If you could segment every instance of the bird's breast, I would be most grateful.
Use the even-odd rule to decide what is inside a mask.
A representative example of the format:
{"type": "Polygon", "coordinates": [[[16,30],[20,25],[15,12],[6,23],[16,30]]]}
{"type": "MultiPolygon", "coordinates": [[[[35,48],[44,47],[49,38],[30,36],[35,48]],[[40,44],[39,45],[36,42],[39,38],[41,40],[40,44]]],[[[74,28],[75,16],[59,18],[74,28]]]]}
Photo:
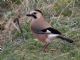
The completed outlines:
{"type": "Polygon", "coordinates": [[[31,29],[33,36],[37,38],[39,41],[46,42],[46,40],[48,36],[47,34],[39,34],[35,32],[38,32],[40,30],[50,27],[52,26],[49,24],[47,24],[49,23],[43,20],[35,20],[37,21],[32,21],[31,24],[31,29]]]}
{"type": "Polygon", "coordinates": [[[38,40],[42,42],[46,42],[46,40],[48,36],[47,34],[37,34],[33,32],[32,31],[33,36],[38,39],[38,40]]]}

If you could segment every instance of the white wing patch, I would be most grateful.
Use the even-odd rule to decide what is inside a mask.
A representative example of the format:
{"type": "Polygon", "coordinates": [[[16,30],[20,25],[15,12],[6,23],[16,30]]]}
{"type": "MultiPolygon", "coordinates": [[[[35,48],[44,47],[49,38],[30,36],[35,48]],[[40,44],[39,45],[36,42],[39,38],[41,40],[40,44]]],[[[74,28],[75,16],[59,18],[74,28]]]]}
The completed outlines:
{"type": "Polygon", "coordinates": [[[53,39],[54,41],[54,37],[55,38],[60,35],[56,34],[49,34],[47,40],[46,38],[46,42],[51,43],[53,39]]]}
{"type": "Polygon", "coordinates": [[[49,34],[48,37],[48,39],[52,39],[57,37],[58,36],[60,35],[58,34],[49,34]]]}
{"type": "Polygon", "coordinates": [[[46,33],[50,33],[48,36],[49,38],[53,38],[59,36],[59,34],[52,34],[51,31],[47,30],[46,33]]]}
{"type": "Polygon", "coordinates": [[[54,37],[55,39],[56,37],[60,35],[58,34],[52,34],[51,31],[47,30],[46,33],[50,33],[48,35],[48,39],[47,37],[46,42],[51,43],[53,39],[54,41],[54,37]]]}
{"type": "Polygon", "coordinates": [[[48,30],[45,32],[50,33],[52,32],[48,30]]]}

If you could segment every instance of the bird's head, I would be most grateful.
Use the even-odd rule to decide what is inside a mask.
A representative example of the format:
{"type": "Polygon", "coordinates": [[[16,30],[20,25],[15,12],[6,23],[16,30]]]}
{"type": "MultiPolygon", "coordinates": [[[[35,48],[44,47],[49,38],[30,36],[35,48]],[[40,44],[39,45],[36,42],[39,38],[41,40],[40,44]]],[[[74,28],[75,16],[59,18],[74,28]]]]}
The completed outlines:
{"type": "Polygon", "coordinates": [[[35,11],[31,11],[28,15],[27,13],[26,16],[34,18],[34,19],[38,19],[42,17],[43,15],[41,11],[37,9],[33,10],[35,11]]]}

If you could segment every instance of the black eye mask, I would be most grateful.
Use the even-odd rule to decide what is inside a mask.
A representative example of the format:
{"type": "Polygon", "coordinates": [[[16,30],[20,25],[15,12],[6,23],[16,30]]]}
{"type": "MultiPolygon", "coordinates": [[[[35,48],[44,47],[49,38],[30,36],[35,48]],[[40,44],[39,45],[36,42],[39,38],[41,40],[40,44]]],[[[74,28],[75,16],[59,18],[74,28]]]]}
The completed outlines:
{"type": "Polygon", "coordinates": [[[35,12],[32,14],[36,15],[38,13],[35,12]]]}
{"type": "Polygon", "coordinates": [[[28,16],[32,17],[36,19],[37,18],[35,14],[29,14],[25,15],[28,16]]]}
{"type": "Polygon", "coordinates": [[[37,17],[36,16],[32,14],[32,17],[36,19],[37,17]]]}

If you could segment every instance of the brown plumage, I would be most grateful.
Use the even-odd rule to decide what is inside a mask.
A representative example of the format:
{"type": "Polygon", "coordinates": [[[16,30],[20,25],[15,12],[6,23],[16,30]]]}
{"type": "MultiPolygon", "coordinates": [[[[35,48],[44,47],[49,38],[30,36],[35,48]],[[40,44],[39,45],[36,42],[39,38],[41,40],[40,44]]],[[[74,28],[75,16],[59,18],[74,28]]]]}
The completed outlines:
{"type": "Polygon", "coordinates": [[[46,21],[45,20],[43,15],[41,11],[39,10],[36,10],[32,11],[28,14],[26,15],[32,18],[31,25],[31,30],[34,36],[40,41],[41,41],[45,43],[44,50],[46,50],[47,46],[51,43],[53,39],[57,37],[62,39],[70,43],[74,42],[73,41],[62,36],[61,32],[60,32],[57,30],[51,27],[51,25],[46,21]]]}
{"type": "Polygon", "coordinates": [[[48,36],[47,35],[49,34],[37,34],[35,33],[35,29],[38,29],[36,30],[40,29],[44,29],[48,27],[52,27],[46,22],[45,22],[43,18],[39,18],[41,19],[35,21],[31,21],[31,30],[33,34],[36,38],[39,38],[37,39],[43,42],[46,42],[46,40],[48,36]]]}

